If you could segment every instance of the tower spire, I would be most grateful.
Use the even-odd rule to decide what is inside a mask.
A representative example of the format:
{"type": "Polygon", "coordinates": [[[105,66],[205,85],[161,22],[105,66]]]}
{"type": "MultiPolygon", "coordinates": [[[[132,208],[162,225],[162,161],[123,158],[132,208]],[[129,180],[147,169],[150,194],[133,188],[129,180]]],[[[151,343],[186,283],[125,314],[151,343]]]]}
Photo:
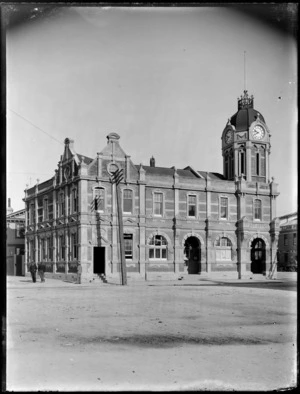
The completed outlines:
{"type": "Polygon", "coordinates": [[[247,91],[246,86],[246,51],[244,51],[244,91],[247,91]]]}

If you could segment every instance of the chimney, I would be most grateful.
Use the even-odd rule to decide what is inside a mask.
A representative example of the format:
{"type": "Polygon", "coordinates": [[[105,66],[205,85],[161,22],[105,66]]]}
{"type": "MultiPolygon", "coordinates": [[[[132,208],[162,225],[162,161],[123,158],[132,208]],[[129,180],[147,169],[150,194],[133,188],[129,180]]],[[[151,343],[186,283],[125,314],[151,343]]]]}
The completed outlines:
{"type": "Polygon", "coordinates": [[[153,156],[150,158],[150,167],[155,167],[155,160],[153,156]]]}
{"type": "Polygon", "coordinates": [[[6,214],[8,215],[9,214],[13,212],[13,209],[11,207],[11,200],[12,199],[8,198],[8,206],[6,214]]]}

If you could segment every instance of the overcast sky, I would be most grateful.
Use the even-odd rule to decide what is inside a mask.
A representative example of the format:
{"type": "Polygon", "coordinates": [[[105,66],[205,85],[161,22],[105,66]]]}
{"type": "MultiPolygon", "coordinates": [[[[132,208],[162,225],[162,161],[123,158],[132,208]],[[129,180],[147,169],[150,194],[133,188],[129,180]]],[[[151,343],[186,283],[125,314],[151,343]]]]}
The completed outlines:
{"type": "Polygon", "coordinates": [[[183,168],[189,165],[198,170],[222,173],[221,135],[227,121],[237,110],[237,99],[246,87],[249,93],[254,95],[254,108],[263,114],[272,135],[271,141],[270,174],[279,184],[280,195],[277,200],[277,216],[297,211],[297,70],[296,66],[297,46],[292,36],[267,24],[260,19],[225,7],[163,8],[64,7],[37,18],[38,10],[26,21],[7,30],[7,194],[15,211],[24,208],[23,196],[26,184],[33,186],[38,178],[41,182],[53,176],[64,147],[63,142],[66,137],[75,139],[75,152],[94,158],[107,144],[106,136],[113,131],[120,135],[120,144],[135,164],[149,165],[149,158],[154,155],[157,166],[183,168]],[[244,51],[246,51],[246,67],[244,67],[244,51]]]}

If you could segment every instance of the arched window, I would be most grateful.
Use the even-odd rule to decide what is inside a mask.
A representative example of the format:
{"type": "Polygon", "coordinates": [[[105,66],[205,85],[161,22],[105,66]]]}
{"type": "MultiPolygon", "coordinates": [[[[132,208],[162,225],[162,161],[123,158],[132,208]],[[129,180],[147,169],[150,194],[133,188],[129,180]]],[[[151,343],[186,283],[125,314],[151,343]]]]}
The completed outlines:
{"type": "Polygon", "coordinates": [[[105,206],[105,189],[103,188],[97,187],[95,188],[94,189],[92,207],[93,210],[100,212],[104,212],[105,206]]]}
{"type": "Polygon", "coordinates": [[[166,239],[162,236],[160,235],[156,235],[154,236],[153,236],[149,243],[149,259],[167,259],[167,243],[166,239]]]}
{"type": "Polygon", "coordinates": [[[240,156],[240,175],[244,175],[246,171],[245,155],[245,151],[243,150],[242,150],[239,152],[240,156]]]}
{"type": "Polygon", "coordinates": [[[257,199],[255,199],[254,202],[254,220],[261,220],[262,213],[261,200],[257,199]]]}
{"type": "Polygon", "coordinates": [[[124,189],[123,192],[123,213],[132,213],[133,207],[133,194],[132,190],[128,189],[124,189]]]}
{"type": "Polygon", "coordinates": [[[216,260],[221,261],[230,261],[232,258],[232,244],[229,238],[225,237],[220,237],[222,238],[217,239],[215,244],[216,248],[216,260]]]}

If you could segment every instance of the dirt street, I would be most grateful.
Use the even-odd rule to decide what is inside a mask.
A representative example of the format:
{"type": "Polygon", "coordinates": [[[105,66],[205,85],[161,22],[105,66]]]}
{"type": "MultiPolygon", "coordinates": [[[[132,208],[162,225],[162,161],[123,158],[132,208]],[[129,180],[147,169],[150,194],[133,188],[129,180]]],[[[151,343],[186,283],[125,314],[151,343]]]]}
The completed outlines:
{"type": "Polygon", "coordinates": [[[46,283],[32,283],[28,277],[8,277],[7,292],[7,390],[22,391],[135,391],[218,390],[222,391],[243,390],[272,390],[296,386],[296,283],[272,283],[200,281],[189,283],[185,281],[133,283],[123,286],[108,284],[75,284],[46,279],[46,283]]]}

